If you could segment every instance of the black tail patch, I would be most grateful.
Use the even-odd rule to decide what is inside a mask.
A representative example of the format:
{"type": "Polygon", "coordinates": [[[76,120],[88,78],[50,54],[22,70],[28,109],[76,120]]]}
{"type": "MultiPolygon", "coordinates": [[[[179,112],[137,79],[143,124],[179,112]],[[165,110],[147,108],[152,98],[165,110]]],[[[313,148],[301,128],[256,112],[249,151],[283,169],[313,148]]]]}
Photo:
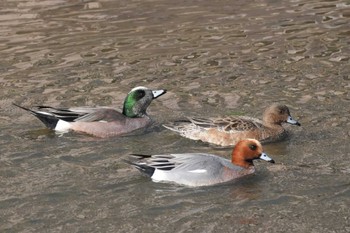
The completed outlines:
{"type": "Polygon", "coordinates": [[[144,174],[150,177],[154,174],[155,168],[154,168],[143,163],[140,163],[138,162],[144,158],[146,158],[150,157],[150,155],[132,154],[130,155],[137,157],[137,162],[134,162],[129,160],[123,159],[124,162],[129,164],[133,166],[143,173],[144,174]]]}
{"type": "Polygon", "coordinates": [[[140,160],[141,159],[149,158],[153,155],[140,154],[132,153],[133,154],[129,154],[134,157],[135,157],[140,160]]]}
{"type": "Polygon", "coordinates": [[[145,165],[141,164],[132,163],[132,165],[143,173],[150,177],[152,177],[153,173],[154,175],[155,168],[145,165]]]}
{"type": "Polygon", "coordinates": [[[55,129],[56,126],[58,121],[60,120],[54,116],[47,115],[41,114],[35,113],[37,114],[34,114],[39,120],[45,124],[45,126],[51,129],[55,129]]]}
{"type": "Polygon", "coordinates": [[[42,122],[46,125],[45,126],[51,129],[55,129],[56,126],[59,119],[53,115],[43,114],[37,111],[21,106],[14,103],[12,104],[20,108],[29,112],[35,116],[42,122]]]}

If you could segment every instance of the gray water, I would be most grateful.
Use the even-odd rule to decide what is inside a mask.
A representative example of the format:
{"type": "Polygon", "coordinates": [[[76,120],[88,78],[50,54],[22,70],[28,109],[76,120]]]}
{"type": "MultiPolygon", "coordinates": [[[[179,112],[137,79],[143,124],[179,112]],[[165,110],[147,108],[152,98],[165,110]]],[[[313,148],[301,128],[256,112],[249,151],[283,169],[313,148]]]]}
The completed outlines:
{"type": "Polygon", "coordinates": [[[346,1],[293,1],[240,0],[236,1],[129,1],[125,0],[83,1],[54,0],[38,1],[2,0],[0,11],[0,120],[0,232],[221,232],[350,232],[350,164],[349,160],[350,114],[350,62],[350,3],[346,1]],[[277,164],[256,163],[257,174],[227,184],[201,188],[188,188],[169,184],[155,183],[121,161],[130,153],[205,152],[230,157],[231,148],[216,148],[200,142],[190,141],[162,128],[159,124],[189,116],[223,116],[233,114],[242,114],[260,118],[264,108],[275,101],[289,106],[293,117],[301,122],[302,127],[286,126],[291,133],[287,140],[264,146],[264,150],[275,160],[277,164]],[[126,93],[132,88],[140,85],[152,88],[167,88],[169,93],[152,102],[148,113],[159,123],[146,132],[119,138],[100,139],[74,133],[59,135],[44,128],[40,121],[22,110],[12,106],[13,102],[26,106],[42,104],[56,106],[114,106],[120,109],[126,93]]]}

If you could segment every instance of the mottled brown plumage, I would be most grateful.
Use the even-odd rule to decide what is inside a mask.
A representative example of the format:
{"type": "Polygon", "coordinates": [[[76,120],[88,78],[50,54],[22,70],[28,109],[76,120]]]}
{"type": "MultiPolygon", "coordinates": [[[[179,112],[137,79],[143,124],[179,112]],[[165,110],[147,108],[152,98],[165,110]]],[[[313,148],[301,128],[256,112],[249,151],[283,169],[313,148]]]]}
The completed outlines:
{"type": "Polygon", "coordinates": [[[163,126],[178,133],[184,137],[195,140],[201,140],[201,141],[222,146],[231,146],[236,144],[240,140],[247,138],[253,138],[265,143],[279,140],[285,137],[287,133],[285,129],[283,128],[282,123],[288,123],[300,126],[300,123],[292,119],[288,107],[284,105],[273,104],[265,110],[262,121],[258,119],[244,116],[232,116],[212,118],[188,118],[188,120],[181,121],[168,125],[163,126]]]}

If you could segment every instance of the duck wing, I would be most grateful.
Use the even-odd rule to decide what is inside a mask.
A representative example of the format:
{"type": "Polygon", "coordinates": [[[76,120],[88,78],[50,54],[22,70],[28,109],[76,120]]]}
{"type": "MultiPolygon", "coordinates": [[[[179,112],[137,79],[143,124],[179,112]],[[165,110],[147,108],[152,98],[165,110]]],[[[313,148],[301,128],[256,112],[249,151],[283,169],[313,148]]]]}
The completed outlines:
{"type": "Polygon", "coordinates": [[[119,112],[113,109],[109,108],[97,108],[99,109],[94,109],[90,112],[84,114],[80,116],[73,121],[78,122],[90,122],[103,121],[107,122],[120,121],[124,121],[126,118],[126,116],[119,112]]]}
{"type": "Polygon", "coordinates": [[[263,124],[261,120],[254,118],[242,116],[228,116],[230,117],[216,118],[188,118],[190,122],[196,125],[196,126],[209,129],[210,128],[216,128],[226,132],[241,131],[253,130],[254,129],[263,127],[263,124]]]}

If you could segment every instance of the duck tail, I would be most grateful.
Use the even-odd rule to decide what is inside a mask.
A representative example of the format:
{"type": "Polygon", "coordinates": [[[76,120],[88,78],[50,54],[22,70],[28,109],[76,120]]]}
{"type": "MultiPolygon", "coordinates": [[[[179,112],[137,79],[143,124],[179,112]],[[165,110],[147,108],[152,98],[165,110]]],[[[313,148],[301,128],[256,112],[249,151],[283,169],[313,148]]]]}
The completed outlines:
{"type": "Polygon", "coordinates": [[[58,118],[54,115],[50,113],[42,111],[38,111],[21,106],[17,104],[13,103],[13,105],[22,109],[29,112],[35,116],[42,122],[46,125],[45,126],[51,129],[55,129],[55,128],[57,124],[60,119],[58,118]]]}
{"type": "Polygon", "coordinates": [[[154,174],[155,168],[152,167],[147,165],[146,163],[142,162],[142,158],[143,159],[151,157],[151,155],[136,154],[132,154],[130,155],[138,160],[134,161],[130,160],[132,159],[123,159],[124,162],[131,165],[137,169],[142,173],[150,177],[154,174]]]}
{"type": "Polygon", "coordinates": [[[175,132],[179,132],[179,131],[177,127],[173,125],[169,125],[163,124],[162,126],[165,128],[175,132]]]}

